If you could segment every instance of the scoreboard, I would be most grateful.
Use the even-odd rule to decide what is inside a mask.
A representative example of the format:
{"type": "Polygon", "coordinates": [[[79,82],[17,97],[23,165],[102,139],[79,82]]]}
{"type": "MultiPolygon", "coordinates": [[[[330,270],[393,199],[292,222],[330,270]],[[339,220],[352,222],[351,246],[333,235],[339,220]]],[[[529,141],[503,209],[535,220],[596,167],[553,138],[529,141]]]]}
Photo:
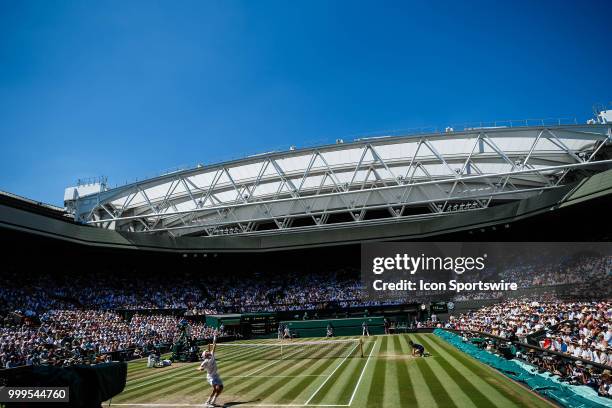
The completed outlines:
{"type": "Polygon", "coordinates": [[[254,335],[263,335],[277,332],[277,318],[276,313],[247,313],[241,315],[240,322],[243,333],[248,333],[254,335]]]}
{"type": "Polygon", "coordinates": [[[446,302],[432,302],[430,306],[430,312],[435,314],[448,313],[448,306],[446,302]]]}
{"type": "Polygon", "coordinates": [[[264,335],[277,332],[277,317],[276,313],[247,313],[243,314],[232,314],[206,315],[206,324],[211,327],[216,328],[220,328],[222,324],[225,329],[232,333],[240,333],[246,337],[264,335]]]}

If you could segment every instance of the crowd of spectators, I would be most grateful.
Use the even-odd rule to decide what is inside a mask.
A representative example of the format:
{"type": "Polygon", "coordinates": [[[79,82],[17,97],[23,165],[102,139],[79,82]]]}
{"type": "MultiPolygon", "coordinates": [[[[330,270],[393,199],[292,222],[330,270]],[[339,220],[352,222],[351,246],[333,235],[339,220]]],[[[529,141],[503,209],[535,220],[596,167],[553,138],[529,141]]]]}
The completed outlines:
{"type": "Polygon", "coordinates": [[[612,269],[612,256],[601,257],[589,256],[585,256],[577,259],[573,258],[550,260],[546,258],[541,259],[535,264],[533,260],[501,268],[498,273],[499,278],[509,282],[515,282],[521,288],[527,288],[539,286],[549,286],[564,285],[580,283],[593,279],[597,279],[609,276],[612,269]]]}
{"type": "Polygon", "coordinates": [[[535,343],[540,348],[551,352],[543,352],[527,347],[517,354],[518,357],[571,383],[590,386],[597,390],[599,394],[608,397],[612,396],[611,379],[611,371],[601,366],[612,367],[612,301],[588,302],[564,301],[534,301],[512,300],[485,307],[475,311],[451,317],[444,327],[478,335],[485,333],[505,339],[525,343],[535,343]]]}
{"type": "MultiPolygon", "coordinates": [[[[192,315],[232,312],[280,311],[324,309],[329,306],[342,307],[379,305],[385,302],[363,299],[363,288],[356,271],[323,272],[306,274],[291,272],[280,275],[263,273],[227,275],[209,274],[173,273],[170,280],[166,274],[154,274],[138,277],[138,273],[90,273],[85,276],[77,275],[64,282],[59,282],[46,275],[32,282],[16,271],[9,271],[0,278],[0,310],[18,310],[26,316],[40,315],[49,309],[61,309],[66,310],[82,308],[101,310],[185,309],[192,315]]],[[[399,303],[406,300],[394,300],[387,303],[399,303]]]]}
{"type": "Polygon", "coordinates": [[[149,276],[143,272],[135,271],[129,273],[122,271],[89,272],[85,274],[67,274],[62,276],[43,274],[24,274],[18,269],[4,271],[0,278],[0,310],[19,310],[27,316],[39,315],[50,309],[76,309],[84,307],[100,310],[131,309],[180,309],[193,308],[202,302],[202,291],[188,273],[173,274],[170,280],[166,274],[153,274],[149,276]]]}
{"type": "MultiPolygon", "coordinates": [[[[554,292],[558,296],[587,298],[604,298],[612,295],[612,256],[597,256],[559,257],[543,255],[537,258],[531,257],[517,258],[503,265],[491,265],[479,273],[465,274],[457,279],[472,282],[480,280],[485,281],[503,281],[516,283],[521,293],[530,290],[529,297],[535,297],[537,292],[544,293],[554,292]]],[[[500,299],[509,294],[502,292],[483,292],[476,291],[460,293],[452,297],[456,301],[491,299],[500,299]]]]}
{"type": "MultiPolygon", "coordinates": [[[[449,327],[456,329],[482,332],[505,338],[514,338],[524,342],[528,336],[544,331],[547,337],[542,346],[556,351],[569,352],[580,358],[573,350],[572,345],[585,346],[585,342],[590,341],[589,347],[603,349],[612,347],[612,302],[608,301],[593,302],[565,301],[558,300],[548,301],[536,301],[510,300],[505,302],[493,304],[472,312],[450,317],[449,327]]],[[[596,361],[596,357],[590,356],[588,358],[596,361]]]]}
{"type": "MultiPolygon", "coordinates": [[[[2,368],[9,368],[18,366],[44,364],[62,366],[77,364],[89,364],[109,360],[113,353],[124,353],[124,358],[140,357],[151,351],[168,346],[178,339],[180,333],[179,324],[183,318],[169,315],[153,315],[135,314],[129,319],[123,319],[119,314],[109,311],[79,310],[51,310],[41,316],[39,325],[11,322],[6,319],[0,329],[0,363],[2,368]]],[[[192,322],[189,326],[191,336],[198,340],[207,340],[213,338],[214,330],[202,323],[192,322]]]]}
{"type": "MultiPolygon", "coordinates": [[[[170,279],[166,273],[151,273],[139,271],[95,272],[67,276],[27,275],[18,270],[7,270],[0,277],[0,310],[19,310],[26,316],[40,315],[50,309],[65,310],[87,308],[98,310],[137,309],[186,309],[192,315],[237,312],[312,310],[339,307],[371,306],[403,303],[414,300],[404,295],[396,298],[374,299],[364,296],[364,288],[357,270],[323,271],[304,273],[288,271],[281,274],[244,271],[231,274],[217,274],[174,271],[170,279]]],[[[576,296],[601,294],[605,287],[612,288],[612,257],[582,257],[578,259],[562,259],[554,261],[545,257],[539,260],[519,259],[506,266],[493,265],[478,274],[465,274],[457,277],[458,280],[516,282],[521,290],[535,289],[550,291],[561,288],[576,296]],[[601,285],[606,281],[611,285],[601,285]]],[[[475,291],[449,295],[455,301],[501,298],[508,293],[475,291]]]]}
{"type": "MultiPolygon", "coordinates": [[[[275,311],[324,309],[329,306],[340,307],[367,306],[403,303],[407,298],[377,300],[364,297],[364,289],[357,270],[324,271],[304,273],[288,271],[281,274],[243,271],[231,274],[218,274],[187,272],[173,272],[170,280],[166,273],[151,274],[142,271],[94,272],[60,277],[41,274],[27,275],[16,269],[4,272],[0,279],[0,310],[20,310],[26,315],[39,315],[49,309],[67,310],[84,307],[99,310],[134,309],[187,309],[193,314],[232,312],[275,311]]],[[[506,265],[490,265],[478,274],[473,273],[457,276],[458,280],[504,281],[517,283],[519,288],[524,289],[548,287],[567,287],[576,294],[589,293],[589,286],[604,280],[612,281],[612,257],[592,257],[566,258],[517,259],[506,265]]],[[[503,292],[466,292],[452,295],[454,300],[494,299],[503,297],[503,292]]],[[[590,292],[601,292],[601,286],[590,292]]]]}

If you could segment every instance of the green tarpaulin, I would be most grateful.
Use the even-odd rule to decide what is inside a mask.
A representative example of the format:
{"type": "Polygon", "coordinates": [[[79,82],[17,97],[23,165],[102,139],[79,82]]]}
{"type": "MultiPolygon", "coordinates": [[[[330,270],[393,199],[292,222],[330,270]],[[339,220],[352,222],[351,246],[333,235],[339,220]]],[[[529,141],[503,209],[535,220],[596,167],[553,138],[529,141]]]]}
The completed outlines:
{"type": "Polygon", "coordinates": [[[450,344],[480,361],[496,369],[508,377],[525,384],[538,393],[559,403],[563,406],[570,408],[589,408],[612,407],[612,400],[607,398],[598,396],[594,389],[586,386],[578,386],[560,382],[557,378],[547,373],[541,374],[531,366],[516,360],[508,360],[482,349],[470,342],[464,342],[459,335],[440,329],[435,329],[434,334],[442,338],[450,344]]]}

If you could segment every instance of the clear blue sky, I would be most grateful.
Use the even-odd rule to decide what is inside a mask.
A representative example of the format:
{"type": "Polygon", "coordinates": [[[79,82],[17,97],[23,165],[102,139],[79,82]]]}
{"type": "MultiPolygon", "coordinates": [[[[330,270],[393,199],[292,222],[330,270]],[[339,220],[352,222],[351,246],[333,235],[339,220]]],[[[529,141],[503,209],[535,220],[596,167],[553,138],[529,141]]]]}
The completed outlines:
{"type": "Polygon", "coordinates": [[[473,2],[451,1],[251,1],[50,1],[0,0],[0,189],[60,205],[64,188],[82,177],[106,175],[111,183],[121,183],[179,165],[214,161],[235,155],[266,151],[276,147],[379,131],[480,120],[567,116],[588,119],[593,103],[612,101],[612,1],[509,1],[503,6],[494,1],[473,2]]]}

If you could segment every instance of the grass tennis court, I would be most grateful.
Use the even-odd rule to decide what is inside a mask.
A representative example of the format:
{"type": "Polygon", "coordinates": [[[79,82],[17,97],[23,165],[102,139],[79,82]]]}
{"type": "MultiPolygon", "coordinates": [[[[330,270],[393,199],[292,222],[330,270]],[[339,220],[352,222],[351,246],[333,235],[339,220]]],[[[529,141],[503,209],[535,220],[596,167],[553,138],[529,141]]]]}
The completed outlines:
{"type": "MultiPolygon", "coordinates": [[[[364,358],[355,352],[341,356],[326,356],[325,346],[318,351],[314,350],[310,358],[276,360],[251,358],[225,359],[220,355],[218,359],[219,372],[226,387],[216,404],[228,406],[267,406],[388,407],[549,407],[553,405],[526,389],[454,348],[433,334],[404,334],[363,338],[364,358]],[[424,346],[431,356],[423,358],[410,357],[409,339],[424,346]]],[[[204,374],[195,370],[199,363],[178,363],[166,368],[147,369],[144,359],[129,364],[126,390],[111,401],[111,406],[136,407],[177,407],[202,406],[211,391],[204,374]]],[[[269,343],[277,340],[258,340],[244,343],[269,343]]],[[[316,339],[301,339],[293,341],[322,340],[316,339]]]]}

